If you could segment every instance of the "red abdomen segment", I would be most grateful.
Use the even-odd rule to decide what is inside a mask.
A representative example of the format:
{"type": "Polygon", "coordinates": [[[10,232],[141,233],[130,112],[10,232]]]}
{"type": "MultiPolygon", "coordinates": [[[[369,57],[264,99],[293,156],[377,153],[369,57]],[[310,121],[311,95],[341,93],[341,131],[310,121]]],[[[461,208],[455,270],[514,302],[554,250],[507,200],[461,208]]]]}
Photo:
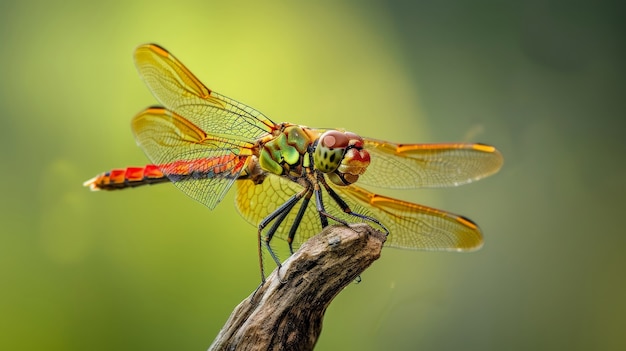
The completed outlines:
{"type": "Polygon", "coordinates": [[[156,165],[147,165],[143,167],[129,167],[125,169],[115,169],[101,174],[83,183],[84,186],[88,186],[92,191],[105,190],[114,190],[143,185],[166,182],[170,181],[156,165]]]}
{"type": "Polygon", "coordinates": [[[125,169],[115,169],[101,174],[83,183],[84,186],[88,186],[92,191],[103,190],[113,190],[122,189],[149,184],[168,182],[179,182],[209,178],[234,179],[239,178],[246,165],[249,156],[243,156],[230,154],[215,157],[205,158],[201,158],[193,160],[180,160],[165,164],[157,165],[152,164],[142,167],[129,167],[125,169]]]}

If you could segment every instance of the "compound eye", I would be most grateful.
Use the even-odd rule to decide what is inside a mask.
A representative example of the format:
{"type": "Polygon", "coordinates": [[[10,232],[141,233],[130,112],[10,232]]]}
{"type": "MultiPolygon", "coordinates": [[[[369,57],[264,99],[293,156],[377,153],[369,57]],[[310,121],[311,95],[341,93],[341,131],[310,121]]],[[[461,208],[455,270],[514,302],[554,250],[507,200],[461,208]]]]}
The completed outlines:
{"type": "Polygon", "coordinates": [[[349,141],[348,137],[342,132],[332,130],[326,132],[321,135],[314,154],[314,164],[317,169],[325,173],[331,172],[337,169],[341,163],[346,149],[348,147],[349,141]]]}

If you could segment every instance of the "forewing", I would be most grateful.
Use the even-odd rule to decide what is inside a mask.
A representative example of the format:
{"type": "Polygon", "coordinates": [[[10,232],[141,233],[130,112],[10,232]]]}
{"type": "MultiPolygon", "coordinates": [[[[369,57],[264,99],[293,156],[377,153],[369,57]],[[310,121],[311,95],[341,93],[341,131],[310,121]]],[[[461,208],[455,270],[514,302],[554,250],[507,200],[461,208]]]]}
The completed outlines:
{"type": "Polygon", "coordinates": [[[135,52],[135,63],[141,77],[159,102],[169,109],[184,117],[203,130],[225,138],[248,141],[254,140],[266,134],[273,129],[275,124],[261,113],[250,107],[210,90],[199,81],[185,66],[166,50],[155,44],[146,44],[137,48],[135,52]]]}
{"type": "Polygon", "coordinates": [[[364,147],[370,154],[371,162],[364,174],[360,176],[358,183],[380,187],[395,188],[445,187],[465,184],[488,176],[495,173],[501,168],[503,161],[502,154],[492,146],[481,144],[453,143],[431,144],[398,144],[372,139],[365,138],[364,147]]]}

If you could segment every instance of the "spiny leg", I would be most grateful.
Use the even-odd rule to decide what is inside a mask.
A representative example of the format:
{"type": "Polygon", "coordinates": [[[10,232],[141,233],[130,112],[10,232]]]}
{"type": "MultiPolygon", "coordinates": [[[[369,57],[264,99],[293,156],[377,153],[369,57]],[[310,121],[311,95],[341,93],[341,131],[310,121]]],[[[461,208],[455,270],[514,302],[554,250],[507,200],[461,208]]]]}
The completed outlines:
{"type": "Polygon", "coordinates": [[[266,217],[259,223],[258,230],[258,250],[260,267],[262,282],[263,284],[265,281],[264,266],[262,255],[262,242],[265,242],[267,248],[271,256],[278,266],[279,267],[282,265],[271,248],[269,243],[280,225],[299,200],[301,200],[306,193],[310,191],[309,189],[305,189],[300,192],[295,194],[284,203],[266,217]],[[264,239],[262,241],[262,233],[266,226],[275,220],[272,226],[268,231],[264,239]]]}
{"type": "MultiPolygon", "coordinates": [[[[286,217],[291,211],[297,202],[296,200],[293,205],[283,211],[274,221],[271,227],[268,231],[264,236],[263,241],[267,250],[277,266],[278,271],[280,274],[280,270],[282,266],[281,261],[275,253],[270,244],[270,242],[276,232],[286,217]]],[[[279,274],[279,278],[283,284],[286,282],[281,279],[279,274]]],[[[264,271],[264,267],[260,268],[264,271]]]]}
{"type": "Polygon", "coordinates": [[[266,247],[266,248],[277,265],[280,267],[281,265],[280,259],[276,255],[270,246],[270,242],[281,224],[297,203],[299,201],[295,201],[289,207],[284,209],[280,214],[274,221],[271,227],[263,237],[263,241],[266,247]]]}
{"type": "Polygon", "coordinates": [[[324,180],[323,175],[319,174],[317,177],[317,181],[315,184],[314,191],[316,202],[316,208],[321,220],[322,227],[325,228],[328,224],[328,218],[333,220],[344,225],[348,226],[347,222],[327,212],[324,207],[321,188],[319,187],[319,183],[322,183],[325,187],[329,187],[324,180]]]}
{"type": "Polygon", "coordinates": [[[322,198],[322,194],[318,186],[317,185],[314,191],[316,203],[316,207],[318,214],[319,215],[322,228],[324,228],[329,225],[328,224],[328,217],[324,215],[326,214],[324,207],[322,198]]]}
{"type": "Polygon", "coordinates": [[[321,182],[329,195],[337,204],[344,213],[369,221],[376,224],[380,227],[385,231],[386,235],[389,235],[389,230],[379,221],[375,218],[365,215],[358,213],[352,211],[349,206],[323,179],[322,178],[321,182]]]}
{"type": "Polygon", "coordinates": [[[301,205],[294,221],[290,229],[287,240],[289,246],[290,254],[294,254],[293,246],[293,242],[295,235],[305,213],[307,208],[313,192],[309,189],[306,194],[301,205]]]}

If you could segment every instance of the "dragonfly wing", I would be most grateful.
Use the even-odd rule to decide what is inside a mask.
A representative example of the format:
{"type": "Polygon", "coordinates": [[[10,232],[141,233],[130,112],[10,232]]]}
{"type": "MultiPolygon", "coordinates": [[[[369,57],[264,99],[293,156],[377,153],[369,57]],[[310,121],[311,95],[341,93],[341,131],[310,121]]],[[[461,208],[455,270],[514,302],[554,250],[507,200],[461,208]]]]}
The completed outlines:
{"type": "Polygon", "coordinates": [[[441,187],[462,185],[485,177],[495,173],[500,169],[503,163],[502,154],[492,146],[481,144],[454,143],[432,144],[396,144],[384,141],[364,138],[364,147],[370,154],[371,162],[367,170],[359,179],[361,183],[378,187],[397,188],[441,187]]]}
{"type": "Polygon", "coordinates": [[[166,109],[158,107],[146,109],[132,120],[132,129],[138,144],[144,151],[148,157],[178,188],[191,197],[212,209],[217,205],[237,178],[246,167],[251,152],[248,148],[253,147],[250,143],[232,141],[221,137],[206,133],[188,120],[166,109]]]}
{"type": "Polygon", "coordinates": [[[481,232],[477,225],[467,218],[440,210],[375,194],[353,185],[345,187],[332,186],[348,204],[353,212],[364,214],[375,218],[390,231],[385,246],[390,247],[421,250],[458,251],[466,251],[478,249],[482,246],[483,241],[481,232]]]}
{"type": "Polygon", "coordinates": [[[169,109],[185,117],[204,131],[210,131],[216,135],[238,140],[255,140],[271,131],[275,125],[271,120],[259,112],[250,107],[210,90],[193,75],[185,66],[166,50],[155,44],[146,44],[137,48],[135,52],[135,63],[141,77],[159,102],[169,109]]]}

